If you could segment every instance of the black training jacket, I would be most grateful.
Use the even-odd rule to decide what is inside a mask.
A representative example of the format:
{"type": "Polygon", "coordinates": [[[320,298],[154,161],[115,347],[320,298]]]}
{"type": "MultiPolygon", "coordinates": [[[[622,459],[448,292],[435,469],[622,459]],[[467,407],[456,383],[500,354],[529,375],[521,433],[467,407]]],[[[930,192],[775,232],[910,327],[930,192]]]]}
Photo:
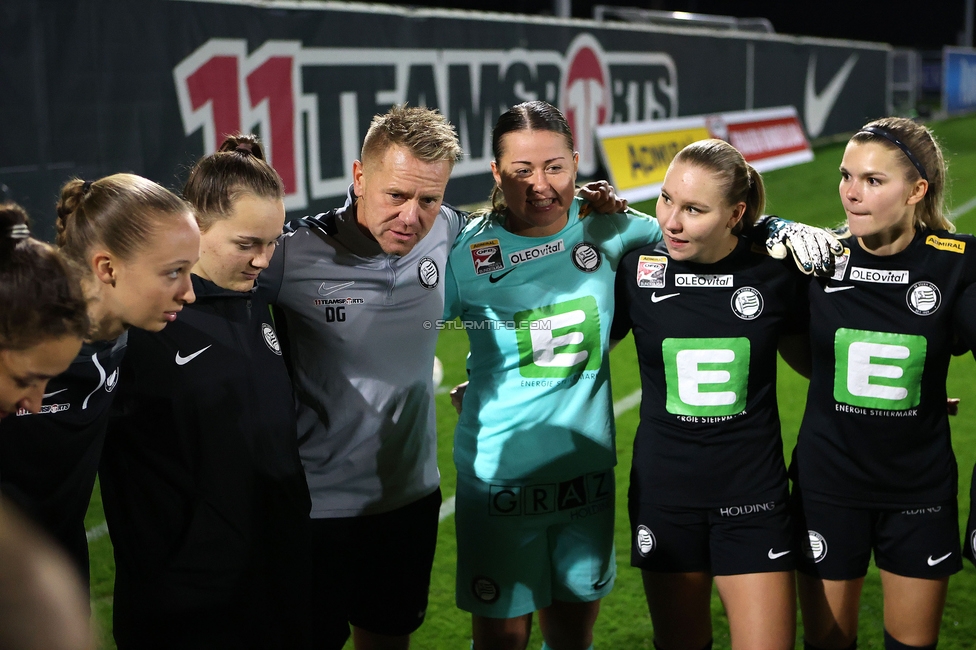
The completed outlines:
{"type": "Polygon", "coordinates": [[[222,289],[213,283],[193,275],[196,302],[186,307],[176,321],[157,334],[132,330],[122,374],[128,381],[119,388],[108,432],[100,472],[105,512],[117,560],[114,609],[115,635],[119,648],[180,647],[299,648],[298,636],[306,617],[302,613],[309,495],[298,453],[294,398],[268,306],[252,294],[222,289]]]}
{"type": "Polygon", "coordinates": [[[127,332],[116,339],[85,343],[67,370],[48,383],[40,412],[34,415],[23,411],[4,420],[0,428],[0,489],[5,497],[18,505],[36,523],[62,545],[74,562],[87,588],[89,581],[89,560],[85,521],[100,460],[110,408],[120,381],[120,366],[126,350],[127,332]]]}

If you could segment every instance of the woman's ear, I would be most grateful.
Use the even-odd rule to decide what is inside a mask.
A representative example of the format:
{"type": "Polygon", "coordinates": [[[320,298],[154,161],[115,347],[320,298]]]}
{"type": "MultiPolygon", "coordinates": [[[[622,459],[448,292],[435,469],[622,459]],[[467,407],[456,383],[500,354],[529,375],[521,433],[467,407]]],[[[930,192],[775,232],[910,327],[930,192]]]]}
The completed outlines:
{"type": "Polygon", "coordinates": [[[747,207],[745,202],[738,202],[733,208],[733,212],[728,222],[727,226],[729,230],[733,230],[741,220],[745,212],[747,207]]]}
{"type": "Polygon", "coordinates": [[[923,179],[918,179],[913,186],[908,198],[907,203],[909,205],[914,205],[918,203],[923,199],[927,192],[929,182],[923,179]]]}
{"type": "Polygon", "coordinates": [[[117,272],[112,256],[108,252],[102,251],[98,251],[92,255],[91,267],[96,280],[104,284],[116,286],[117,272]]]}
{"type": "Polygon", "coordinates": [[[496,186],[501,187],[501,173],[496,162],[497,161],[492,160],[490,164],[492,173],[496,186]]]}

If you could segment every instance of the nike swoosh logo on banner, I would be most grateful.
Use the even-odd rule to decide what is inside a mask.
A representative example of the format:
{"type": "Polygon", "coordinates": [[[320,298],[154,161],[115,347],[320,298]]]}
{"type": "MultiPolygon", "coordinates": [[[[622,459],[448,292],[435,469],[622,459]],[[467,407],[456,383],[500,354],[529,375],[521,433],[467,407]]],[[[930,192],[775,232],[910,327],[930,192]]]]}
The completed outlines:
{"type": "Polygon", "coordinates": [[[792,551],[788,550],[781,552],[775,552],[771,547],[768,552],[768,558],[772,560],[777,559],[790,553],[792,551]]]}
{"type": "Polygon", "coordinates": [[[43,398],[46,398],[51,397],[67,390],[67,388],[65,388],[49,393],[47,393],[43,394],[43,398]]]}
{"type": "Polygon", "coordinates": [[[326,296],[351,286],[355,284],[355,281],[348,281],[350,282],[341,283],[336,285],[328,286],[323,282],[318,289],[318,294],[322,296],[326,296]]]}
{"type": "Polygon", "coordinates": [[[934,560],[931,554],[927,559],[927,564],[930,566],[935,566],[947,559],[953,554],[951,552],[941,557],[934,560]]]}
{"type": "Polygon", "coordinates": [[[176,354],[175,361],[177,365],[181,366],[186,364],[193,360],[212,346],[213,345],[209,345],[204,348],[200,350],[185,357],[182,357],[178,351],[176,354]]]}
{"type": "Polygon", "coordinates": [[[815,90],[816,64],[816,54],[811,54],[809,59],[806,80],[804,102],[804,115],[806,128],[809,136],[816,139],[821,133],[836,101],[859,57],[858,53],[852,53],[819,95],[815,90]]]}
{"type": "Polygon", "coordinates": [[[499,275],[491,274],[489,277],[489,283],[495,283],[497,282],[513,271],[514,271],[514,267],[504,272],[499,275]]]}
{"type": "Polygon", "coordinates": [[[847,290],[855,288],[854,286],[828,286],[824,288],[824,293],[833,293],[847,290]]]}
{"type": "Polygon", "coordinates": [[[666,299],[680,295],[680,292],[678,293],[667,294],[659,296],[656,295],[656,292],[652,292],[651,299],[650,297],[652,303],[657,303],[666,299]]]}

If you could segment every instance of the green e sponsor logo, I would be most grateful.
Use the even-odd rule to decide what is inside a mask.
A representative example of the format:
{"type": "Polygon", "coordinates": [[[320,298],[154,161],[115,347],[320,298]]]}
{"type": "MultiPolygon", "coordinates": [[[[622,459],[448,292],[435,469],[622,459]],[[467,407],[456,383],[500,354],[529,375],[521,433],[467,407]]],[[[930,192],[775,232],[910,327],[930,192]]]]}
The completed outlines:
{"type": "Polygon", "coordinates": [[[516,334],[520,359],[520,373],[523,377],[538,378],[564,378],[583,371],[599,369],[602,359],[599,310],[595,299],[591,295],[540,308],[517,312],[513,317],[517,325],[516,334]]]}
{"type": "Polygon", "coordinates": [[[666,410],[675,415],[708,416],[734,415],[743,411],[746,406],[750,356],[750,342],[746,337],[731,338],[668,338],[663,341],[662,348],[667,388],[666,410]]]}
{"type": "Polygon", "coordinates": [[[904,410],[917,406],[920,400],[921,382],[927,346],[927,341],[924,336],[878,332],[841,328],[835,334],[835,360],[834,400],[854,406],[887,410],[904,410]]]}

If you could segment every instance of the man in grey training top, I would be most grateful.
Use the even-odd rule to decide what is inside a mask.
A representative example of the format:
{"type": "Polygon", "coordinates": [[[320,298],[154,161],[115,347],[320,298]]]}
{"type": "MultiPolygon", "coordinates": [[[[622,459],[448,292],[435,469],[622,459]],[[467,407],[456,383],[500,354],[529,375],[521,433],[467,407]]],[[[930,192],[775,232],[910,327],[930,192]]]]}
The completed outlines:
{"type": "Polygon", "coordinates": [[[436,433],[432,368],[438,331],[422,327],[442,317],[444,298],[442,278],[449,250],[463,224],[463,214],[442,203],[446,185],[461,151],[454,128],[437,112],[429,109],[397,107],[373,120],[353,170],[353,183],[346,207],[290,223],[269,268],[261,274],[260,288],[284,317],[278,324],[287,346],[298,402],[299,445],[312,499],[312,641],[315,648],[340,649],[349,635],[349,623],[357,650],[408,648],[410,634],[424,621],[441,498],[436,457],[436,433]]]}

